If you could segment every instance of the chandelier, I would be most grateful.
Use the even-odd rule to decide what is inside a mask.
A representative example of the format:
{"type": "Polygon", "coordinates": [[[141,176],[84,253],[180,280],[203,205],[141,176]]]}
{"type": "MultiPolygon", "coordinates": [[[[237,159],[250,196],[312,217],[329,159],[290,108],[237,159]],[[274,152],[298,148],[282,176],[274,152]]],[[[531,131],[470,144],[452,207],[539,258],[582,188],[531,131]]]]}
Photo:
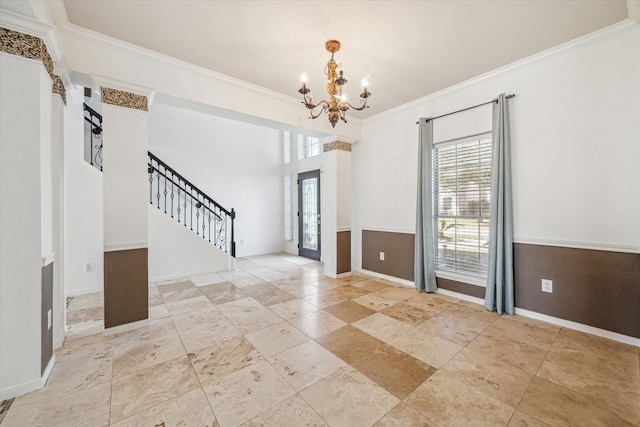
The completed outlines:
{"type": "Polygon", "coordinates": [[[304,97],[302,102],[310,112],[310,118],[315,119],[325,112],[327,112],[330,123],[334,128],[339,119],[346,123],[346,113],[350,108],[359,111],[369,108],[367,104],[367,100],[371,95],[367,88],[367,83],[365,79],[362,82],[363,89],[360,95],[360,107],[355,107],[347,102],[347,97],[342,93],[343,87],[347,82],[343,75],[343,71],[338,69],[339,65],[334,59],[334,55],[340,48],[340,42],[336,40],[329,40],[326,44],[326,50],[331,53],[331,58],[327,64],[324,71],[328,81],[326,88],[330,97],[329,101],[323,100],[317,104],[314,104],[313,98],[310,90],[306,85],[307,80],[306,75],[302,75],[302,85],[298,92],[304,97]],[[316,108],[320,108],[316,113],[316,108]]]}

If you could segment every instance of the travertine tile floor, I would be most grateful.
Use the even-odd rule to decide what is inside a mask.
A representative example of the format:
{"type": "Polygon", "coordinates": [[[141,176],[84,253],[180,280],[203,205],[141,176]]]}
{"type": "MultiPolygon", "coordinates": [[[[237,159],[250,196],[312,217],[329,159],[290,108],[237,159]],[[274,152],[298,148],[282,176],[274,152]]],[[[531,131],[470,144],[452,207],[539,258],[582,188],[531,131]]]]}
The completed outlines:
{"type": "Polygon", "coordinates": [[[150,286],[150,322],[136,329],[115,334],[101,331],[100,294],[77,297],[69,302],[70,335],[62,349],[56,351],[57,362],[45,389],[15,399],[2,426],[42,425],[63,426],[324,426],[529,426],[590,425],[615,426],[640,425],[640,385],[639,348],[518,316],[497,316],[478,305],[437,294],[421,294],[410,288],[361,275],[335,280],[324,277],[320,264],[284,256],[265,256],[238,260],[237,271],[150,286]]]}

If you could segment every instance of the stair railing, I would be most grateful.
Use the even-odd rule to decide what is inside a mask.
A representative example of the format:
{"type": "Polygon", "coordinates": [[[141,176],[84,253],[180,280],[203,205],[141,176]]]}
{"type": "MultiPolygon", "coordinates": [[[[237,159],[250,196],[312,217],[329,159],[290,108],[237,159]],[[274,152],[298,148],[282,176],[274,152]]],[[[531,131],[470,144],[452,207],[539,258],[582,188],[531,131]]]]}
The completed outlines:
{"type": "Polygon", "coordinates": [[[148,151],[149,196],[150,204],[153,205],[220,249],[234,257],[236,256],[235,234],[234,229],[235,209],[227,210],[152,153],[148,151]]]}
{"type": "Polygon", "coordinates": [[[85,135],[85,144],[89,144],[89,151],[85,150],[85,158],[91,165],[102,171],[103,167],[102,148],[103,148],[102,133],[102,115],[97,112],[86,104],[83,104],[85,122],[89,122],[89,134],[88,139],[85,135]]]}

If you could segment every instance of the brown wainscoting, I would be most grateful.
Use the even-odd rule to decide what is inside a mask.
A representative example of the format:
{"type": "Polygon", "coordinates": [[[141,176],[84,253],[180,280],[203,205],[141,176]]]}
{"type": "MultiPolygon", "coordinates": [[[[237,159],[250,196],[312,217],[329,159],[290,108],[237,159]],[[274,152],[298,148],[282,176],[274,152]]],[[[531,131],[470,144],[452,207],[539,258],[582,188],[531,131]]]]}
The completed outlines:
{"type": "Polygon", "coordinates": [[[105,312],[105,328],[108,328],[148,318],[148,248],[104,252],[104,290],[105,312]]]}
{"type": "MultiPolygon", "coordinates": [[[[514,248],[514,269],[515,303],[516,307],[633,337],[640,338],[640,254],[515,243],[514,248]],[[542,293],[541,288],[542,278],[553,280],[553,293],[542,293]]],[[[414,281],[413,268],[414,234],[362,230],[362,268],[368,270],[407,280],[414,281]],[[385,252],[385,261],[379,261],[379,252],[385,252]]],[[[438,286],[445,289],[484,299],[485,288],[445,279],[437,278],[438,286]]]]}
{"type": "Polygon", "coordinates": [[[478,298],[485,299],[485,287],[478,286],[443,278],[436,278],[438,288],[460,293],[478,298]]]}
{"type": "Polygon", "coordinates": [[[337,274],[347,273],[351,271],[351,231],[341,231],[337,233],[337,274]]]}
{"type": "Polygon", "coordinates": [[[411,233],[386,232],[382,231],[362,230],[362,268],[371,271],[411,281],[414,281],[414,249],[415,235],[411,233]],[[385,252],[385,261],[380,261],[380,252],[385,252]]]}
{"type": "Polygon", "coordinates": [[[640,254],[627,253],[525,244],[514,244],[515,300],[517,307],[634,337],[640,338],[640,254]],[[542,278],[553,280],[553,293],[542,293],[541,288],[542,278]]]}
{"type": "Polygon", "coordinates": [[[52,262],[42,268],[42,278],[41,289],[42,293],[41,308],[41,375],[43,375],[50,361],[53,354],[53,327],[49,327],[48,322],[48,313],[50,309],[52,311],[51,318],[53,323],[53,312],[52,308],[53,294],[53,262],[52,262]]]}

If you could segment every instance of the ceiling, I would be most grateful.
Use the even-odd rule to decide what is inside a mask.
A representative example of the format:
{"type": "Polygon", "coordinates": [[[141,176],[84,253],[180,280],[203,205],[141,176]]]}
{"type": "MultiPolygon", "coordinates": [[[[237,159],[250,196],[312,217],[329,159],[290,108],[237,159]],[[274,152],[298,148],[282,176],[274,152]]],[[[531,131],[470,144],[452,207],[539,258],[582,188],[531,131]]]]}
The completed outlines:
{"type": "Polygon", "coordinates": [[[346,91],[352,103],[359,96],[361,78],[368,78],[372,94],[371,109],[353,115],[364,118],[429,94],[626,19],[627,5],[625,0],[487,1],[160,1],[64,0],[69,21],[73,24],[288,95],[297,96],[300,74],[306,73],[316,101],[326,98],[324,67],[330,56],[324,46],[328,39],[338,39],[343,47],[336,55],[336,61],[342,64],[348,82],[346,91]]]}

